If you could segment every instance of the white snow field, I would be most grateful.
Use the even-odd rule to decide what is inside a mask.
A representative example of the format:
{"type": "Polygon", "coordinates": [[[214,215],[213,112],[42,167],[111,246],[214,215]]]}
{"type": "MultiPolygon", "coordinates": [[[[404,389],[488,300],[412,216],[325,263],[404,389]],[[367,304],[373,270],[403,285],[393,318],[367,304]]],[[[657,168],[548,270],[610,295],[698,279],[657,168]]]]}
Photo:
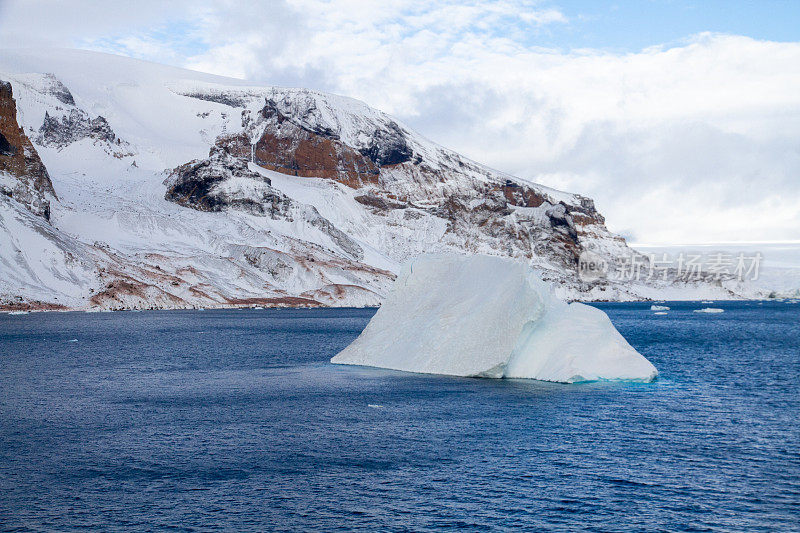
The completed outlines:
{"type": "Polygon", "coordinates": [[[605,313],[593,307],[578,303],[569,304],[557,298],[550,287],[526,264],[510,259],[488,256],[464,256],[445,254],[420,256],[405,264],[387,298],[359,337],[332,359],[333,363],[380,367],[411,372],[494,378],[524,378],[569,383],[602,380],[652,381],[658,373],[655,367],[632,347],[614,327],[605,313]]]}

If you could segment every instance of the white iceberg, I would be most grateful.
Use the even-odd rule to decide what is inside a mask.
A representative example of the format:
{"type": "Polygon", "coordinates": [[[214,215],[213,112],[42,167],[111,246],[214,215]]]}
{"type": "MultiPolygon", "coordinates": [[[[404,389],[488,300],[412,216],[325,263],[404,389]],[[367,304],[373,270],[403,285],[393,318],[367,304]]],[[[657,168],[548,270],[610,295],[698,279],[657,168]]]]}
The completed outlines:
{"type": "Polygon", "coordinates": [[[655,305],[651,305],[650,310],[653,311],[669,311],[670,309],[670,307],[666,306],[655,305]]]}
{"type": "Polygon", "coordinates": [[[723,313],[724,311],[723,309],[717,308],[705,308],[701,309],[697,309],[692,312],[699,313],[723,313]]]}
{"type": "Polygon", "coordinates": [[[604,312],[593,307],[577,303],[569,304],[555,297],[549,285],[544,283],[526,264],[507,259],[487,256],[428,255],[417,258],[404,266],[387,298],[359,337],[332,359],[333,363],[372,366],[412,372],[495,378],[525,378],[570,383],[583,381],[610,380],[652,381],[657,376],[657,369],[630,345],[614,327],[604,312]]]}
{"type": "Polygon", "coordinates": [[[668,313],[664,311],[658,311],[660,312],[655,312],[654,315],[668,315],[668,313]]]}

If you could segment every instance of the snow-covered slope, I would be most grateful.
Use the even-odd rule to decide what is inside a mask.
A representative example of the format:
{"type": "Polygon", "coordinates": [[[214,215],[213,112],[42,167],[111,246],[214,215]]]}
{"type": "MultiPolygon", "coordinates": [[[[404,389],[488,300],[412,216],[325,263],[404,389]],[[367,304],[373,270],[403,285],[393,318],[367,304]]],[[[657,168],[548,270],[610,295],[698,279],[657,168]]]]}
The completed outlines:
{"type": "MultiPolygon", "coordinates": [[[[24,226],[46,239],[54,256],[81,257],[79,269],[67,260],[50,262],[47,268],[59,284],[39,275],[0,274],[0,303],[48,302],[77,307],[256,305],[377,305],[403,262],[423,252],[457,252],[509,256],[528,261],[566,297],[576,299],[627,299],[647,297],[692,297],[696,288],[672,281],[630,284],[602,279],[584,282],[576,275],[579,256],[588,250],[614,265],[633,253],[620,238],[609,233],[590,199],[550,189],[485,167],[433,143],[387,115],[349,98],[304,90],[263,86],[105,54],[71,50],[5,50],[0,56],[0,80],[11,82],[17,123],[45,166],[54,191],[30,193],[48,204],[25,205],[43,220],[24,218],[22,192],[3,202],[4,238],[24,253],[3,246],[0,259],[22,272],[41,272],[42,242],[13,229],[24,226]]],[[[33,181],[21,172],[2,174],[8,190],[31,191],[33,181]]],[[[726,298],[732,293],[719,285],[703,285],[703,297],[726,298]]]]}

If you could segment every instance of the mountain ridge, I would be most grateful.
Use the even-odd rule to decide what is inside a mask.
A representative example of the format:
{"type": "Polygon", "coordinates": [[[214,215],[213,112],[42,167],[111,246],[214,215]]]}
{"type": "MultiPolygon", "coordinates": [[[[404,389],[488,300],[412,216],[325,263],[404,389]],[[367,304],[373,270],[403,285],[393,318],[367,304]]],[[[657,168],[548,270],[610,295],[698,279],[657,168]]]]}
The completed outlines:
{"type": "MultiPolygon", "coordinates": [[[[590,198],[555,190],[481,165],[430,141],[397,120],[354,99],[310,90],[263,86],[94,52],[7,52],[0,60],[0,77],[14,86],[19,124],[35,146],[53,181],[52,217],[45,221],[58,236],[47,260],[54,277],[72,285],[70,290],[34,274],[41,255],[30,250],[26,259],[7,255],[1,258],[14,274],[0,278],[0,299],[8,305],[24,302],[56,302],[69,308],[190,307],[254,305],[379,305],[401,263],[422,252],[451,251],[507,256],[527,261],[567,299],[607,300],[676,297],[731,297],[734,290],[724,284],[689,284],[674,280],[646,283],[621,283],[605,279],[582,281],[577,271],[580,254],[590,251],[615,265],[634,253],[621,238],[610,233],[590,198]],[[72,272],[64,246],[82,250],[86,258],[79,272],[72,272]]],[[[44,230],[17,212],[21,207],[9,198],[3,214],[41,235],[44,230]]],[[[25,249],[24,239],[17,239],[15,247],[25,249]]]]}

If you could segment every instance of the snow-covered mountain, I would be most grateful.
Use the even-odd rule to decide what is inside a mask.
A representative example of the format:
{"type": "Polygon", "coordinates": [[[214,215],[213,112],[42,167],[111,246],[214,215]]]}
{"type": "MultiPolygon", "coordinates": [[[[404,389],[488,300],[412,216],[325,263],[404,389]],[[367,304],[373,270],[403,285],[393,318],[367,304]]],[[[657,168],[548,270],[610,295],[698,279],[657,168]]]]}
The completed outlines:
{"type": "Polygon", "coordinates": [[[74,50],[5,50],[0,55],[0,146],[0,304],[6,307],[184,307],[230,305],[378,305],[403,261],[423,252],[450,251],[508,256],[527,260],[568,299],[729,298],[733,293],[718,282],[688,284],[668,279],[651,282],[582,281],[577,274],[578,259],[586,250],[614,265],[633,255],[623,239],[608,232],[591,199],[551,189],[483,166],[431,142],[398,121],[353,99],[307,90],[270,87],[110,55],[74,50]]]}

